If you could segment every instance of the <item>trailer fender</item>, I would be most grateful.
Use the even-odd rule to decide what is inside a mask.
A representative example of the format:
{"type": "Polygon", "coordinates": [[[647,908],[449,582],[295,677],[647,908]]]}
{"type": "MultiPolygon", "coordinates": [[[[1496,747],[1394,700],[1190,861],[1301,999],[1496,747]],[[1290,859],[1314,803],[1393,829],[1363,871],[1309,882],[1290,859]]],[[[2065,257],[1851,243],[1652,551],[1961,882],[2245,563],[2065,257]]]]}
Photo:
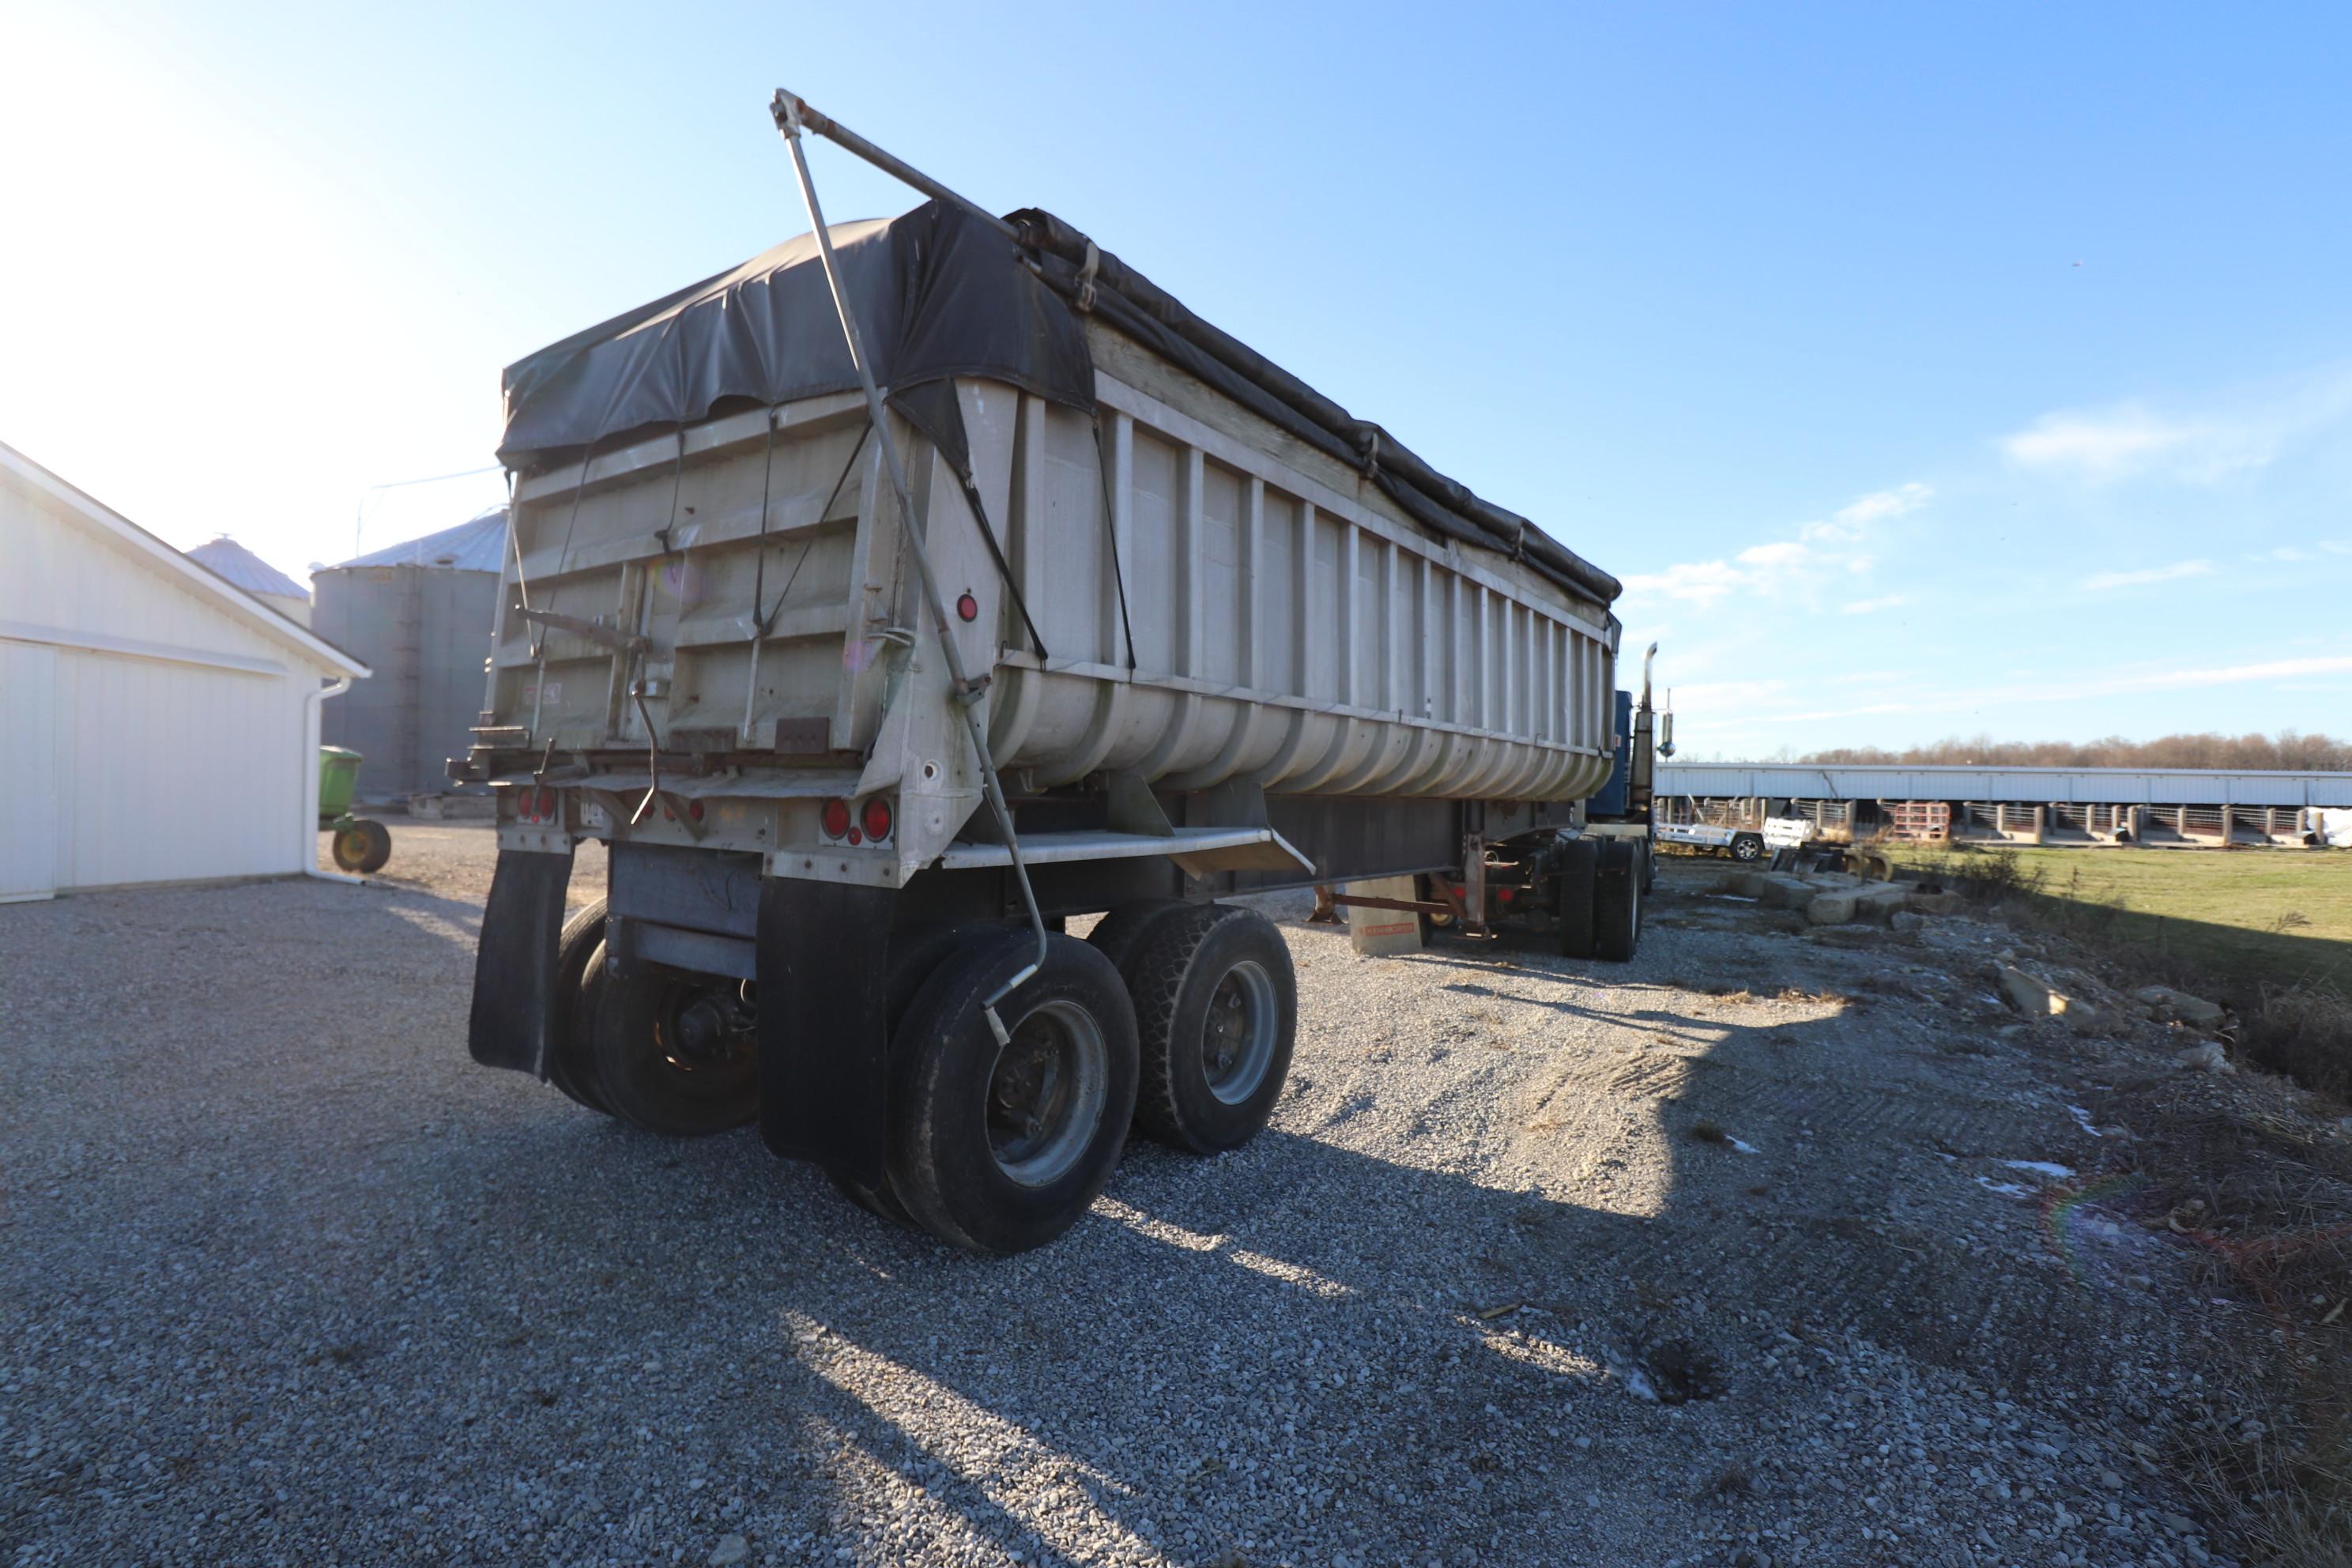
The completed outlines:
{"type": "Polygon", "coordinates": [[[896,889],[770,877],[761,885],[757,926],[757,1030],[761,1138],[772,1153],[817,1163],[831,1173],[875,1191],[883,1187],[887,1087],[887,946],[895,910],[896,889]]]}
{"type": "Polygon", "coordinates": [[[482,922],[468,1027],[468,1048],[473,1059],[481,1065],[529,1072],[544,1079],[555,1016],[559,941],[574,854],[568,844],[559,850],[500,848],[482,922]]]}

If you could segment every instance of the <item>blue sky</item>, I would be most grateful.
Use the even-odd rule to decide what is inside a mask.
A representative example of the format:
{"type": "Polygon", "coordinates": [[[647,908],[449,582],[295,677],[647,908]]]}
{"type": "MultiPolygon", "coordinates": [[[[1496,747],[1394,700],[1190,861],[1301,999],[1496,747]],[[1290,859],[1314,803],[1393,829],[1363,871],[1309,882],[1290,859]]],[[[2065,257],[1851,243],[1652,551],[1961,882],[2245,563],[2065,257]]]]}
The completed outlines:
{"type": "MultiPolygon", "coordinates": [[[[1758,755],[1985,731],[2017,739],[2352,726],[2352,128],[2341,85],[2352,16],[2343,6],[941,7],[599,8],[50,5],[0,0],[0,143],[12,149],[0,285],[0,437],[180,544],[226,530],[289,571],[368,548],[459,520],[499,496],[496,475],[369,494],[369,486],[489,463],[500,366],[541,344],[750,255],[805,226],[764,100],[784,84],[979,200],[1055,209],[1215,321],[1627,581],[1628,640],[1659,639],[1686,754],[1758,755]]],[[[849,218],[912,205],[890,182],[822,144],[814,153],[829,214],[849,218]]]]}

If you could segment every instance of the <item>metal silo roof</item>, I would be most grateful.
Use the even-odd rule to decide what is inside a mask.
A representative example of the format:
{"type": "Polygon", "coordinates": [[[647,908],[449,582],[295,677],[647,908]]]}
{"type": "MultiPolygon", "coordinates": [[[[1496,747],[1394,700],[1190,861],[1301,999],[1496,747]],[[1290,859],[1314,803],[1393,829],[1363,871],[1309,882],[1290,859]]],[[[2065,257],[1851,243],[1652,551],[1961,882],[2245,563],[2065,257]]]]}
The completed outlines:
{"type": "Polygon", "coordinates": [[[337,564],[332,571],[361,567],[409,565],[497,573],[502,568],[507,511],[499,507],[459,525],[373,552],[337,564]]]}
{"type": "Polygon", "coordinates": [[[227,536],[224,535],[185,552],[187,556],[234,586],[250,594],[268,595],[308,600],[310,591],[227,536]]]}

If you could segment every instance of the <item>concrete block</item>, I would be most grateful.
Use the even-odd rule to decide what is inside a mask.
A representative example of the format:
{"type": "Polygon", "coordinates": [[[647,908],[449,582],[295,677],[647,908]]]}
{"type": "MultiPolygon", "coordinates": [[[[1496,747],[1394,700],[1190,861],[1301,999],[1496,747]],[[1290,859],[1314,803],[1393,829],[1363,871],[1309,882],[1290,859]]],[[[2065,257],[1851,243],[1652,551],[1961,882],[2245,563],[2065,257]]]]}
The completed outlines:
{"type": "Polygon", "coordinates": [[[2060,1020],[2079,1036],[2105,1032],[2110,1022],[2094,1006],[2062,993],[2044,982],[2010,964],[1998,965],[2002,992],[2012,1006],[2030,1018],[2053,1018],[2060,1020]]]}
{"type": "Polygon", "coordinates": [[[2164,986],[2149,986],[2134,993],[2134,999],[2159,1020],[2176,1018],[2195,1027],[2207,1030],[2219,1030],[2226,1020],[2226,1010],[2218,1005],[2199,997],[2164,986]]]}
{"type": "Polygon", "coordinates": [[[1804,910],[1822,891],[1803,879],[1784,873],[1767,873],[1759,875],[1758,898],[1766,907],[1804,910]]]}
{"type": "Polygon", "coordinates": [[[1832,925],[1848,923],[1854,919],[1856,910],[1856,896],[1853,891],[1832,890],[1817,894],[1805,907],[1804,912],[1808,922],[1816,925],[1832,925]]]}
{"type": "MultiPolygon", "coordinates": [[[[1421,952],[1423,947],[1418,915],[1407,910],[1348,907],[1346,910],[1352,947],[1359,955],[1385,956],[1421,952]]],[[[1347,885],[1343,891],[1360,896],[1407,900],[1416,899],[1415,879],[1410,876],[1371,879],[1347,885]]]]}
{"type": "Polygon", "coordinates": [[[1908,890],[1895,883],[1869,883],[1853,891],[1855,919],[1879,924],[1888,924],[1891,915],[1907,906],[1908,890]]]}
{"type": "Polygon", "coordinates": [[[1736,870],[1723,874],[1717,880],[1717,891],[1742,898],[1761,900],[1765,873],[1750,870],[1736,870]]]}

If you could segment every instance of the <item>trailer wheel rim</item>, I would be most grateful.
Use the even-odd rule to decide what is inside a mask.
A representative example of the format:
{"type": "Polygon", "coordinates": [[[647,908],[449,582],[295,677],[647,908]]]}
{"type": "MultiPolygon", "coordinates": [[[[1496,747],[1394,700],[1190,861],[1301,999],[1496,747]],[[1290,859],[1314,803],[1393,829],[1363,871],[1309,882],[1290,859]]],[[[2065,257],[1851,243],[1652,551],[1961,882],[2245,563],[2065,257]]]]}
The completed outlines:
{"type": "Polygon", "coordinates": [[[1253,960],[1241,960],[1226,972],[1212,996],[1202,1032],[1202,1055],[1208,1089],[1221,1103],[1242,1104],[1257,1092],[1275,1052],[1279,1021],[1279,1007],[1274,981],[1265,966],[1253,960]]]}
{"type": "Polygon", "coordinates": [[[1025,1186],[1048,1185],[1076,1166],[1094,1140],[1107,1103],[1109,1071],[1108,1045],[1100,1025],[1087,1009],[1066,1000],[1043,1002],[1011,1028],[1009,1043],[1000,1050],[991,1074],[987,1101],[987,1129],[992,1158],[1007,1178],[1025,1186]]]}

